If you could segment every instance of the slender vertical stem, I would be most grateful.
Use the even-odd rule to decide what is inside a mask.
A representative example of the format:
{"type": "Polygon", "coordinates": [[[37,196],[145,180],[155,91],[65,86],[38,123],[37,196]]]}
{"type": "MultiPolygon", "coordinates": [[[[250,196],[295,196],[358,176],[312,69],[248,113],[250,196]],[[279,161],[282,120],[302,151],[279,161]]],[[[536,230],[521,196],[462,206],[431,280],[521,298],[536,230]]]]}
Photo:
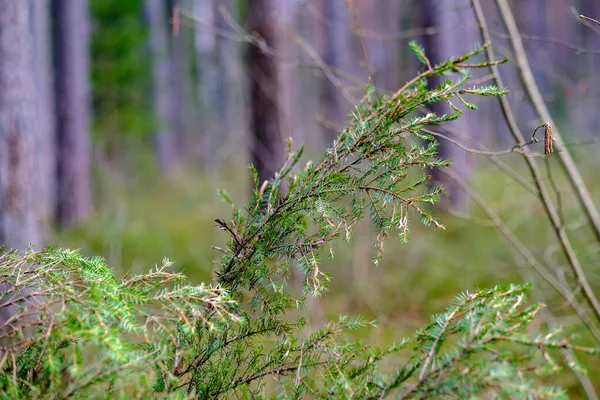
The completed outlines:
{"type": "MultiPolygon", "coordinates": [[[[531,173],[540,198],[556,234],[559,242],[575,275],[583,290],[585,298],[591,307],[597,319],[600,320],[600,303],[594,293],[590,285],[568,237],[565,229],[560,220],[560,217],[551,199],[548,191],[543,181],[543,178],[534,158],[529,156],[529,148],[523,147],[523,154],[528,167],[531,173]]],[[[518,127],[513,113],[506,97],[502,96],[499,99],[503,113],[508,124],[511,132],[517,143],[521,143],[525,142],[524,138],[518,127]]],[[[480,32],[485,43],[490,41],[490,36],[479,0],[471,0],[477,18],[480,32]]],[[[499,87],[504,87],[500,74],[496,65],[491,65],[490,67],[494,76],[495,83],[499,87]]],[[[486,56],[490,62],[495,58],[492,46],[486,47],[486,56]]]]}
{"type": "Polygon", "coordinates": [[[509,35],[515,55],[515,59],[524,88],[536,112],[541,120],[548,123],[554,128],[553,132],[554,142],[558,156],[580,203],[588,218],[590,224],[598,241],[600,241],[600,215],[577,167],[573,159],[565,146],[561,135],[553,121],[543,99],[533,76],[521,38],[520,33],[507,0],[497,0],[497,4],[499,12],[509,35]]]}

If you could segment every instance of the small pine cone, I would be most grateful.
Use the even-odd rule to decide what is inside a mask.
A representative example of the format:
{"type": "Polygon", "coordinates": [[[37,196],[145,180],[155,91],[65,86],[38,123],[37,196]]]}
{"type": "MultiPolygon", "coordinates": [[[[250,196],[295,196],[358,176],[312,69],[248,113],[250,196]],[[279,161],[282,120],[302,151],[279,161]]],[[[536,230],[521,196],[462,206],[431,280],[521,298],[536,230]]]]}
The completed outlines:
{"type": "Polygon", "coordinates": [[[552,141],[553,140],[552,135],[552,127],[549,123],[545,123],[545,133],[544,150],[544,154],[549,154],[553,152],[553,148],[552,141]]]}

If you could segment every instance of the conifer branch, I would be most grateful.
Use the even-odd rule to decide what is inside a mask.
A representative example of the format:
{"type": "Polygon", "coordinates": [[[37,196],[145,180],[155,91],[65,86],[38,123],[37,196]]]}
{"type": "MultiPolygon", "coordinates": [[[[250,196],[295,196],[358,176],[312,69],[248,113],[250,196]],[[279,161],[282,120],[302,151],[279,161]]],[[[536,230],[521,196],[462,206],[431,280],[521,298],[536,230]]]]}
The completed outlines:
{"type": "Polygon", "coordinates": [[[312,333],[305,332],[306,320],[290,318],[291,312],[305,304],[306,296],[296,296],[286,287],[291,268],[295,267],[304,275],[304,295],[318,295],[325,291],[331,278],[320,266],[320,252],[339,238],[349,240],[358,221],[368,217],[376,229],[377,262],[387,239],[393,231],[406,242],[413,216],[442,228],[429,207],[438,200],[443,188],[426,188],[431,168],[443,168],[451,163],[436,156],[437,142],[424,128],[458,119],[464,111],[453,104],[450,115],[420,114],[431,102],[442,101],[473,108],[467,96],[501,96],[507,92],[494,86],[465,88],[470,78],[467,68],[485,68],[498,62],[491,60],[479,63],[468,61],[482,52],[486,46],[434,66],[417,44],[410,45],[423,64],[423,71],[390,96],[376,97],[371,86],[347,125],[320,161],[298,168],[303,149],[293,153],[290,144],[284,165],[272,180],[260,183],[256,169],[250,168],[255,188],[249,204],[237,209],[225,191],[221,194],[234,210],[231,220],[216,219],[217,226],[230,237],[222,249],[216,286],[190,286],[182,275],[167,273],[168,259],[154,271],[118,280],[99,258],[85,258],[70,250],[46,249],[40,252],[0,254],[0,284],[8,284],[0,305],[25,306],[0,331],[1,356],[0,392],[10,398],[30,397],[49,390],[55,398],[121,395],[214,398],[269,396],[266,378],[277,376],[278,394],[287,398],[382,398],[394,395],[404,398],[465,397],[501,390],[520,396],[535,393],[548,398],[560,398],[563,391],[537,383],[536,374],[558,367],[550,350],[557,349],[597,354],[597,350],[571,344],[555,332],[533,339],[524,332],[543,306],[526,304],[527,285],[514,285],[462,294],[413,338],[385,348],[367,345],[347,335],[352,330],[373,327],[375,322],[359,317],[342,316],[312,333]],[[383,360],[401,352],[395,374],[384,373],[383,360]],[[441,74],[449,79],[428,91],[424,79],[441,74]],[[506,341],[515,345],[514,351],[504,351],[506,341]]]}

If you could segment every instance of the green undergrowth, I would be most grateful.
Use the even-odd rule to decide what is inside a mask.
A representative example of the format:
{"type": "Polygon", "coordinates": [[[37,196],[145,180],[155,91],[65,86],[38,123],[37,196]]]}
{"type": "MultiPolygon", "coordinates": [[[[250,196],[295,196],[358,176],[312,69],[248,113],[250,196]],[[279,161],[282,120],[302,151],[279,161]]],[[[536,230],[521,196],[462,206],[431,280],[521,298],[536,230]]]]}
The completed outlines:
{"type": "MultiPolygon", "coordinates": [[[[214,187],[222,187],[241,202],[248,197],[249,185],[244,165],[225,165],[217,176],[192,168],[183,169],[170,179],[141,171],[128,179],[133,185],[123,183],[123,178],[113,172],[101,177],[101,187],[110,193],[89,222],[78,227],[54,231],[50,243],[83,249],[84,254],[99,254],[106,258],[119,275],[127,271],[138,272],[166,256],[174,260],[175,266],[183,271],[195,282],[205,281],[211,276],[213,261],[218,253],[210,246],[222,244],[226,238],[214,222],[215,216],[227,213],[230,209],[220,198],[214,187]]],[[[350,243],[339,242],[335,260],[322,260],[337,278],[332,281],[331,291],[320,302],[334,301],[348,311],[377,312],[372,310],[388,310],[391,316],[396,310],[401,315],[427,316],[462,288],[484,287],[494,283],[518,282],[520,276],[510,248],[490,224],[485,214],[473,204],[469,209],[458,213],[439,210],[445,230],[434,230],[414,224],[410,246],[390,242],[378,267],[372,265],[373,251],[370,228],[365,224],[360,226],[350,243]],[[384,285],[380,293],[355,293],[363,278],[384,285]],[[403,296],[394,296],[394,291],[413,294],[409,304],[403,296]]],[[[542,209],[535,199],[502,172],[484,163],[475,166],[469,178],[474,185],[533,249],[540,248],[552,237],[542,209]]]]}
{"type": "MultiPolygon", "coordinates": [[[[410,244],[389,243],[378,266],[373,265],[372,229],[366,224],[360,225],[350,242],[338,241],[335,260],[324,259],[324,266],[334,276],[328,293],[311,303],[304,313],[314,323],[335,318],[340,314],[359,315],[379,321],[376,328],[352,331],[351,335],[368,343],[386,346],[412,334],[463,290],[524,281],[524,277],[536,277],[524,266],[519,266],[512,250],[501,235],[487,223],[487,216],[474,205],[460,214],[439,210],[440,219],[446,230],[434,230],[415,224],[410,244]]],[[[99,254],[106,258],[119,276],[128,271],[140,273],[166,256],[173,260],[175,268],[184,272],[195,283],[206,282],[212,278],[216,253],[210,246],[224,244],[226,236],[215,227],[214,216],[226,214],[230,208],[220,199],[214,187],[220,186],[240,200],[248,197],[248,184],[243,165],[225,165],[217,176],[192,168],[182,169],[170,179],[141,171],[128,179],[135,184],[125,185],[121,177],[112,173],[101,176],[100,185],[113,194],[111,201],[105,202],[89,222],[79,227],[55,232],[51,243],[80,248],[84,254],[99,254]]],[[[538,245],[551,237],[543,212],[533,197],[503,173],[484,161],[475,166],[470,178],[472,183],[526,240],[534,251],[542,254],[546,247],[538,245]]],[[[570,372],[565,371],[553,378],[572,393],[580,393],[578,383],[570,372]]],[[[545,293],[544,301],[555,311],[565,307],[538,278],[535,287],[545,293]]],[[[563,325],[568,333],[577,335],[583,343],[594,343],[578,322],[573,326],[568,318],[563,325]]],[[[588,372],[594,380],[600,379],[599,372],[593,369],[588,372]]],[[[595,359],[582,355],[581,362],[596,363],[595,359]]]]}
{"type": "MultiPolygon", "coordinates": [[[[484,47],[434,66],[415,42],[410,47],[424,66],[417,76],[393,95],[377,97],[371,87],[325,155],[307,163],[302,150],[289,142],[284,163],[271,181],[259,182],[257,171],[251,167],[251,192],[240,172],[208,177],[183,170],[163,180],[144,173],[138,184],[129,176],[100,176],[101,206],[93,222],[59,233],[52,241],[63,247],[81,247],[84,254],[104,254],[117,276],[99,258],[83,259],[76,253],[54,249],[22,256],[11,253],[4,256],[3,283],[26,305],[35,289],[43,304],[32,340],[27,338],[31,322],[19,314],[6,339],[15,341],[3,362],[2,386],[16,393],[43,392],[48,386],[56,396],[101,392],[104,386],[123,397],[131,389],[116,370],[142,370],[141,376],[153,381],[152,387],[138,381],[139,393],[190,395],[200,398],[278,396],[284,398],[362,398],[396,396],[411,398],[490,396],[566,399],[566,392],[546,377],[561,370],[582,372],[572,352],[596,356],[599,350],[573,343],[581,327],[572,322],[563,330],[543,324],[544,303],[561,319],[560,301],[541,284],[530,303],[530,281],[537,281],[478,210],[442,210],[435,207],[444,188],[428,185],[429,171],[451,165],[437,156],[437,141],[422,129],[433,124],[447,124],[476,108],[471,98],[500,96],[509,92],[492,86],[467,87],[470,68],[487,68],[490,63],[464,63],[482,52],[484,47]],[[166,256],[180,261],[174,267],[190,276],[193,282],[212,282],[200,287],[168,284],[178,277],[157,270],[153,279],[144,277],[149,265],[166,256]],[[99,351],[97,368],[79,360],[73,365],[65,346],[73,343],[84,359],[99,351]],[[423,107],[442,100],[453,108],[450,114],[419,113],[423,107]],[[437,87],[427,90],[427,80],[437,74],[448,78],[437,87]],[[72,379],[59,379],[58,371],[68,371],[72,379]],[[34,364],[30,351],[43,362],[34,364]],[[164,313],[156,318],[152,307],[164,313]]],[[[537,257],[547,250],[548,227],[542,213],[518,191],[497,192],[505,178],[482,163],[470,180],[537,257]]],[[[573,375],[564,374],[559,380],[566,388],[574,387],[573,375]]]]}

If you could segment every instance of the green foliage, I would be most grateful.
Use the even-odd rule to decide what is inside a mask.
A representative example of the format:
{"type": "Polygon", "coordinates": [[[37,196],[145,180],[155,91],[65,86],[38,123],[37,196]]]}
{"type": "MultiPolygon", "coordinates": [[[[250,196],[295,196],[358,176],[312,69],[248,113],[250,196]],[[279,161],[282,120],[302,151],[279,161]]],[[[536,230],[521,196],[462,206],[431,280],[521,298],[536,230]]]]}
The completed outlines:
{"type": "Polygon", "coordinates": [[[95,129],[103,134],[95,136],[96,143],[105,147],[110,153],[117,150],[124,133],[128,139],[139,139],[144,137],[150,132],[150,109],[146,99],[149,72],[147,60],[148,56],[145,52],[147,40],[146,29],[142,22],[143,0],[91,0],[90,7],[93,33],[91,37],[92,75],[92,96],[94,112],[95,129]]]}
{"type": "MultiPolygon", "coordinates": [[[[571,348],[567,341],[553,338],[558,332],[534,339],[523,333],[542,307],[538,304],[528,306],[525,302],[525,296],[530,287],[511,285],[459,295],[445,313],[432,317],[431,323],[424,329],[417,332],[414,341],[406,340],[385,350],[364,346],[360,342],[332,345],[330,364],[317,374],[318,380],[299,376],[296,370],[289,374],[290,384],[286,387],[285,397],[298,398],[307,394],[311,397],[326,398],[383,398],[392,394],[401,398],[466,398],[494,393],[497,397],[516,398],[567,398],[563,390],[536,384],[536,375],[552,372],[559,368],[550,354],[552,350],[571,348]],[[391,374],[383,374],[378,371],[378,363],[388,354],[400,351],[409,351],[408,362],[391,374]],[[520,352],[505,344],[517,343],[526,350],[520,352]]],[[[314,335],[320,338],[325,334],[326,330],[314,335]]],[[[322,359],[322,354],[320,359],[310,359],[314,365],[322,359]]],[[[587,352],[596,353],[593,349],[582,349],[587,352]]]]}
{"type": "Polygon", "coordinates": [[[13,315],[0,331],[0,342],[2,346],[0,389],[3,398],[55,398],[112,396],[126,398],[151,394],[155,374],[148,366],[161,367],[175,350],[178,332],[195,332],[201,324],[203,329],[209,329],[213,324],[202,317],[211,310],[224,317],[231,302],[224,294],[222,289],[189,285],[183,275],[168,273],[169,261],[147,274],[128,276],[118,281],[100,258],[84,258],[74,251],[49,248],[39,252],[30,251],[22,255],[14,252],[5,252],[0,255],[0,285],[8,290],[3,293],[2,316],[13,315]]]}
{"type": "Polygon", "coordinates": [[[425,55],[425,51],[423,47],[416,42],[412,40],[409,44],[410,49],[411,49],[421,63],[425,65],[428,65],[429,61],[425,55]]]}
{"type": "MultiPolygon", "coordinates": [[[[450,164],[436,156],[436,142],[421,130],[427,125],[448,122],[460,117],[464,111],[452,102],[472,108],[463,95],[500,95],[506,92],[493,87],[464,89],[469,78],[465,62],[480,53],[481,49],[432,67],[421,53],[426,69],[392,96],[375,98],[372,88],[352,114],[352,119],[320,161],[299,167],[302,151],[294,152],[289,142],[286,162],[272,180],[260,183],[256,169],[250,167],[255,186],[251,201],[239,209],[225,192],[220,193],[233,210],[232,219],[215,221],[230,238],[218,263],[217,286],[188,287],[179,275],[166,274],[163,269],[118,281],[99,259],[86,259],[73,252],[53,249],[19,255],[6,252],[0,266],[8,290],[3,300],[21,305],[9,326],[2,366],[2,388],[9,397],[80,396],[147,397],[151,395],[193,396],[199,398],[262,397],[276,392],[282,398],[354,398],[508,397],[565,398],[564,391],[540,384],[535,375],[556,371],[562,350],[597,351],[574,346],[556,333],[532,339],[525,331],[542,306],[526,304],[527,286],[509,286],[463,294],[411,340],[382,349],[348,337],[348,331],[371,327],[374,323],[358,317],[341,317],[310,333],[303,318],[293,318],[294,312],[305,305],[307,295],[321,295],[331,279],[319,260],[326,250],[332,256],[335,239],[349,239],[360,220],[368,219],[375,228],[376,264],[382,256],[384,243],[392,233],[407,242],[413,218],[443,229],[430,210],[443,189],[427,186],[429,170],[450,164]],[[437,101],[451,102],[454,113],[440,116],[421,112],[423,107],[437,101]],[[303,275],[303,295],[295,294],[288,284],[293,266],[303,275]],[[426,90],[425,79],[435,75],[448,75],[449,79],[433,90],[426,90]],[[405,361],[387,371],[386,355],[399,354],[405,361]]],[[[468,68],[487,66],[471,62],[468,68]]]]}

